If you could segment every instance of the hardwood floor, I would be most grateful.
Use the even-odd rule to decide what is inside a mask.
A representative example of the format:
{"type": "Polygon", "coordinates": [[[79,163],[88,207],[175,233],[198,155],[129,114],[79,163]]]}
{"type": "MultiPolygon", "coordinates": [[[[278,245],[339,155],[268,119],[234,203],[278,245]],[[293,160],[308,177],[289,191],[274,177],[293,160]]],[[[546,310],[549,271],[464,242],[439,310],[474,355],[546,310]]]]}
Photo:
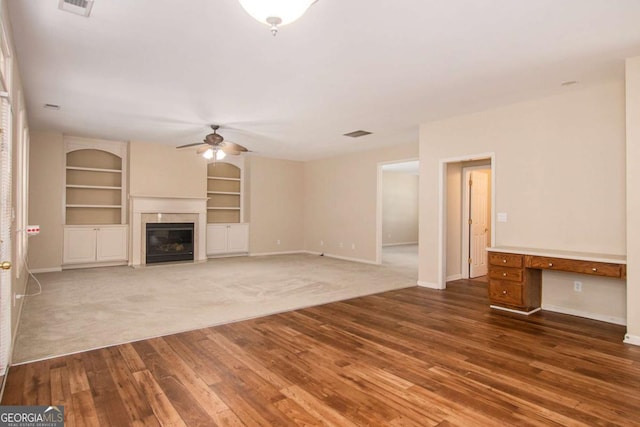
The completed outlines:
{"type": "Polygon", "coordinates": [[[323,425],[356,426],[585,425],[640,425],[640,348],[623,344],[624,327],[546,312],[526,317],[489,310],[486,283],[465,280],[451,283],[446,291],[411,288],[220,326],[152,339],[14,367],[10,368],[2,405],[65,405],[66,426],[212,426],[216,425],[249,426],[323,425]]]}

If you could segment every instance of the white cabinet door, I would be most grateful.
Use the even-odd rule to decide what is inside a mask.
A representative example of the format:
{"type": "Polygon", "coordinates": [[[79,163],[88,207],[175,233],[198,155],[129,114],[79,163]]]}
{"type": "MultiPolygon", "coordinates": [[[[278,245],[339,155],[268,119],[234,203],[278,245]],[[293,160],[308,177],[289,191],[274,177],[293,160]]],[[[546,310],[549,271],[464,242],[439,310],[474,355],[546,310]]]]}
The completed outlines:
{"type": "Polygon", "coordinates": [[[97,231],[96,254],[96,262],[113,261],[127,261],[127,226],[122,227],[99,227],[97,231]]]}
{"type": "Polygon", "coordinates": [[[64,240],[63,263],[68,264],[73,264],[95,262],[96,256],[96,231],[94,227],[65,227],[64,232],[64,240]]]}
{"type": "Polygon", "coordinates": [[[208,224],[207,227],[207,255],[210,255],[224,253],[227,251],[227,225],[221,224],[208,224]]]}
{"type": "Polygon", "coordinates": [[[227,251],[233,253],[244,252],[248,252],[248,224],[230,224],[227,229],[228,234],[227,237],[227,251]]]}

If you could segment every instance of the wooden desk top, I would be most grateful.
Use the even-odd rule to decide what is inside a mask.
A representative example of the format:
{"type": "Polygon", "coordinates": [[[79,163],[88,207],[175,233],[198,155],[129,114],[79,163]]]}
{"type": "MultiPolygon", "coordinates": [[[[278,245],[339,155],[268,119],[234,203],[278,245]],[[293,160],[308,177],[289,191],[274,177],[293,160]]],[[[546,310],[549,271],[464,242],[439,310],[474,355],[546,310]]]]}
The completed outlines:
{"type": "Polygon", "coordinates": [[[584,261],[602,262],[620,264],[626,265],[626,256],[624,255],[603,254],[582,252],[528,248],[520,247],[499,246],[495,247],[487,248],[487,251],[492,252],[510,253],[513,254],[529,255],[560,258],[584,261]]]}

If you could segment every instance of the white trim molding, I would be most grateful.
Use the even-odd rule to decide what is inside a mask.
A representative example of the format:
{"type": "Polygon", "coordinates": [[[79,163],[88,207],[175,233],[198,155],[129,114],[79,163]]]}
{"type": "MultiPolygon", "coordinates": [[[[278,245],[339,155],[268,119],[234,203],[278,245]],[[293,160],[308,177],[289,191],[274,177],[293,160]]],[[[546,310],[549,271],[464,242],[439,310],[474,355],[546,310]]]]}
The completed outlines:
{"type": "Polygon", "coordinates": [[[436,283],[432,283],[423,281],[417,281],[417,285],[421,287],[438,290],[444,290],[445,288],[436,283]]]}
{"type": "Polygon", "coordinates": [[[299,254],[304,254],[308,253],[311,254],[310,252],[302,250],[295,250],[293,251],[269,252],[257,253],[249,253],[249,257],[268,256],[286,255],[299,254]]]}
{"type": "Polygon", "coordinates": [[[411,241],[413,242],[409,242],[391,243],[387,243],[382,245],[382,247],[405,246],[403,245],[417,245],[418,243],[418,241],[411,241]]]}
{"type": "Polygon", "coordinates": [[[626,334],[623,342],[627,344],[636,345],[636,346],[640,346],[640,336],[630,335],[631,334],[626,334]]]}
{"type": "Polygon", "coordinates": [[[60,272],[62,271],[62,267],[52,267],[50,268],[30,269],[30,272],[33,274],[47,273],[54,272],[60,272]]]}
{"type": "Polygon", "coordinates": [[[456,274],[454,275],[449,276],[446,278],[446,282],[448,282],[463,279],[462,274],[456,274]]]}

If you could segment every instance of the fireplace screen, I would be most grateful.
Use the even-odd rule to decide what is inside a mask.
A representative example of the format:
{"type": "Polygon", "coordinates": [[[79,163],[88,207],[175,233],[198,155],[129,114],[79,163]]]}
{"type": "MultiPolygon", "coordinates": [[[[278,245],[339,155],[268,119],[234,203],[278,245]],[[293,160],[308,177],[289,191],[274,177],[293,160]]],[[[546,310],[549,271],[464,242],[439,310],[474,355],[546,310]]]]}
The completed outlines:
{"type": "Polygon", "coordinates": [[[146,223],[146,264],[154,263],[189,260],[194,260],[194,223],[146,223]]]}

